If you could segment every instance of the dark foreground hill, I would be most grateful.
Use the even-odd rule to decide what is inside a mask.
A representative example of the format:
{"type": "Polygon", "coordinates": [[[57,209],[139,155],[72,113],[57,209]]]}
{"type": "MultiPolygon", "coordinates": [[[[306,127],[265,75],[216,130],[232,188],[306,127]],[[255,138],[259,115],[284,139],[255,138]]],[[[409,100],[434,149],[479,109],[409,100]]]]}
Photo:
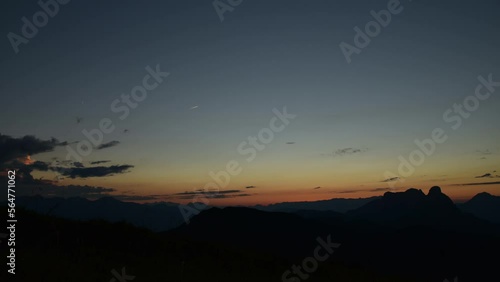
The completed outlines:
{"type": "MultiPolygon", "coordinates": [[[[40,214],[22,209],[18,210],[16,265],[17,281],[112,281],[114,268],[119,274],[124,266],[126,274],[135,276],[134,281],[368,281],[433,281],[440,282],[458,277],[460,281],[496,281],[498,277],[496,270],[498,261],[494,259],[500,252],[500,226],[480,219],[458,208],[437,186],[426,195],[415,188],[401,193],[389,193],[345,214],[327,210],[297,210],[292,213],[269,212],[248,208],[213,208],[203,211],[174,230],[158,233],[123,223],[111,223],[102,220],[78,221],[59,218],[50,213],[40,214]],[[315,259],[319,253],[324,260],[315,259]]],[[[99,212],[114,216],[119,220],[120,213],[130,212],[116,200],[104,199],[95,203],[99,212]],[[106,207],[121,207],[105,212],[106,207]]],[[[78,202],[72,205],[62,204],[57,206],[60,212],[74,213],[82,217],[95,214],[88,210],[78,210],[78,202]]],[[[473,203],[477,208],[482,202],[492,200],[487,197],[475,199],[473,203]]],[[[6,256],[2,255],[0,262],[5,265],[6,256]]]]}
{"type": "MultiPolygon", "coordinates": [[[[0,281],[74,282],[103,281],[172,281],[193,282],[203,281],[226,282],[282,281],[282,275],[286,270],[291,269],[293,261],[258,250],[249,250],[216,243],[205,243],[171,234],[157,233],[122,223],[110,223],[103,221],[76,221],[41,215],[29,211],[18,209],[18,218],[22,220],[17,227],[16,276],[12,277],[4,271],[0,275],[0,281]]],[[[350,266],[333,261],[324,262],[306,281],[394,281],[400,282],[416,280],[377,273],[354,265],[350,266]]],[[[6,256],[2,255],[0,263],[6,265],[6,256]]],[[[288,246],[292,249],[297,246],[288,246]]]]}

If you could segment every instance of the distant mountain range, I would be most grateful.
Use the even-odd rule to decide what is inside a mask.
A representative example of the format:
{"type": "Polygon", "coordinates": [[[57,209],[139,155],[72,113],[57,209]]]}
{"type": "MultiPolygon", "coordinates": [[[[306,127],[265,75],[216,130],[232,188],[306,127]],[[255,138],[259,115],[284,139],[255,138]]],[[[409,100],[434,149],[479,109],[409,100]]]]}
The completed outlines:
{"type": "Polygon", "coordinates": [[[33,196],[31,197],[19,197],[16,201],[16,205],[46,215],[55,216],[70,219],[82,220],[99,219],[111,222],[126,222],[134,225],[138,227],[143,227],[155,231],[159,231],[168,230],[176,227],[183,223],[184,219],[179,211],[178,205],[171,203],[142,204],[127,202],[123,202],[111,197],[106,197],[93,201],[78,197],[68,198],[44,198],[40,196],[33,196]]]}
{"type": "Polygon", "coordinates": [[[343,213],[351,210],[356,209],[372,201],[381,198],[379,197],[371,197],[369,198],[349,199],[341,198],[337,198],[326,200],[315,201],[309,202],[286,202],[273,204],[266,206],[261,205],[257,205],[252,207],[253,208],[266,211],[271,211],[292,212],[300,210],[332,211],[343,213]]]}
{"type": "Polygon", "coordinates": [[[488,193],[484,192],[478,194],[468,201],[462,204],[457,205],[462,211],[467,212],[474,215],[479,218],[490,221],[491,222],[500,223],[500,196],[494,196],[488,193]]]}
{"type": "MultiPolygon", "coordinates": [[[[287,202],[274,204],[266,206],[258,205],[250,208],[266,211],[294,213],[306,217],[322,218],[344,217],[379,222],[397,221],[406,222],[411,218],[413,223],[418,220],[430,222],[440,216],[448,217],[448,213],[459,216],[461,211],[491,222],[500,223],[500,197],[491,195],[487,193],[479,193],[470,200],[462,204],[455,204],[445,195],[441,191],[439,187],[433,187],[427,196],[421,190],[413,189],[398,193],[386,192],[383,197],[376,197],[353,199],[335,199],[307,202],[287,202]]],[[[178,227],[186,221],[180,210],[178,204],[165,202],[150,204],[140,204],[128,202],[122,202],[111,197],[107,197],[92,201],[82,198],[46,198],[39,196],[19,197],[15,203],[19,206],[44,214],[78,220],[101,219],[113,222],[125,222],[155,231],[165,231],[178,227]]]]}

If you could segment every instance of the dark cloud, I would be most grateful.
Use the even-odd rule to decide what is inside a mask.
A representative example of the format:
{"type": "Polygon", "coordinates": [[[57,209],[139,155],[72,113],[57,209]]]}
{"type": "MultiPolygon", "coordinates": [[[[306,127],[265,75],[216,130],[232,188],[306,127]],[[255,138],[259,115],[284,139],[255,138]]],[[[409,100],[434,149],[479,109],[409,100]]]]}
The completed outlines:
{"type": "Polygon", "coordinates": [[[500,176],[498,175],[495,176],[490,173],[485,173],[487,174],[484,174],[480,176],[476,176],[475,178],[500,178],[500,176]]]}
{"type": "Polygon", "coordinates": [[[361,192],[364,190],[343,190],[339,191],[335,191],[335,193],[342,194],[347,193],[345,194],[350,193],[354,193],[361,192]]]}
{"type": "Polygon", "coordinates": [[[363,150],[362,149],[350,148],[343,148],[345,149],[340,149],[334,152],[335,155],[343,156],[344,155],[350,155],[363,152],[363,150]]]}
{"type": "Polygon", "coordinates": [[[201,197],[208,198],[220,199],[225,198],[231,198],[238,197],[249,196],[252,194],[245,194],[240,192],[242,191],[238,190],[231,190],[211,191],[201,190],[197,190],[195,191],[189,191],[173,194],[176,198],[181,199],[192,199],[201,197]]]}
{"type": "MultiPolygon", "coordinates": [[[[26,164],[18,160],[14,160],[5,165],[10,170],[16,170],[16,184],[42,185],[51,184],[52,181],[40,179],[36,179],[31,175],[34,170],[42,171],[46,171],[50,170],[50,164],[40,161],[36,161],[30,164],[26,164]]],[[[2,175],[0,169],[0,176],[2,175]]],[[[0,168],[2,168],[1,164],[0,168]]]]}
{"type": "Polygon", "coordinates": [[[130,165],[112,166],[107,167],[103,166],[91,167],[85,167],[82,163],[78,162],[73,162],[69,164],[72,166],[62,166],[54,165],[39,161],[37,161],[30,165],[23,165],[17,168],[21,170],[21,172],[30,173],[34,170],[45,171],[52,171],[57,172],[64,176],[72,178],[76,178],[99,177],[107,176],[115,174],[124,173],[128,169],[134,167],[130,165]]]}
{"type": "Polygon", "coordinates": [[[251,186],[247,186],[244,188],[249,189],[256,188],[256,186],[250,185],[251,186]]]}
{"type": "Polygon", "coordinates": [[[120,142],[115,140],[113,141],[109,141],[111,142],[104,143],[98,146],[97,149],[99,150],[115,146],[119,144],[120,144],[120,142]]]}
{"type": "Polygon", "coordinates": [[[238,193],[242,191],[240,190],[229,190],[211,191],[203,190],[199,189],[201,190],[189,191],[173,194],[176,195],[192,195],[209,194],[225,194],[238,193]]]}
{"type": "Polygon", "coordinates": [[[471,183],[455,184],[453,185],[456,186],[468,186],[485,185],[495,185],[500,184],[500,181],[496,181],[498,182],[483,182],[471,183]]]}
{"type": "Polygon", "coordinates": [[[312,189],[315,189],[313,190],[319,189],[322,187],[318,186],[312,189]]]}
{"type": "Polygon", "coordinates": [[[295,144],[297,142],[287,142],[285,143],[290,145],[292,144],[295,144]]]}
{"type": "MultiPolygon", "coordinates": [[[[27,175],[31,177],[31,179],[24,179],[21,181],[16,181],[16,196],[28,196],[39,195],[45,197],[81,197],[94,199],[106,196],[110,196],[110,193],[117,191],[112,188],[108,188],[84,185],[86,186],[76,185],[56,185],[50,181],[45,181],[42,179],[33,179],[30,174],[27,175]]],[[[0,181],[6,182],[5,176],[0,176],[0,181]]],[[[0,200],[4,199],[7,193],[0,195],[0,200]]],[[[18,177],[16,180],[20,180],[18,177]]]]}
{"type": "Polygon", "coordinates": [[[367,189],[353,190],[349,190],[335,191],[335,193],[343,194],[352,193],[370,192],[384,192],[393,190],[397,190],[398,189],[384,188],[375,188],[371,189],[367,189]]]}
{"type": "Polygon", "coordinates": [[[86,167],[82,168],[76,167],[68,169],[64,168],[61,170],[57,170],[63,175],[72,178],[80,178],[97,177],[101,177],[108,176],[116,174],[121,174],[127,172],[127,170],[135,166],[129,165],[114,165],[107,167],[103,166],[91,167],[86,167]]]}
{"type": "Polygon", "coordinates": [[[99,161],[93,161],[89,163],[92,165],[93,165],[105,163],[112,162],[109,160],[103,160],[99,161]]]}
{"type": "Polygon", "coordinates": [[[63,146],[69,144],[66,142],[61,142],[54,138],[52,138],[49,140],[42,140],[35,137],[36,136],[28,135],[18,138],[14,138],[10,136],[0,134],[0,165],[4,164],[19,158],[23,158],[29,155],[35,155],[35,154],[53,151],[55,147],[59,146],[63,146]]]}
{"type": "Polygon", "coordinates": [[[102,166],[86,168],[81,162],[61,161],[54,157],[51,163],[40,161],[33,161],[29,156],[52,151],[58,146],[66,146],[69,142],[61,142],[54,138],[47,140],[42,140],[30,135],[19,138],[15,138],[5,135],[0,134],[0,182],[7,182],[6,176],[1,173],[2,169],[16,169],[16,195],[32,195],[37,194],[49,197],[55,196],[62,197],[75,197],[98,198],[104,196],[109,196],[115,189],[89,186],[79,186],[75,185],[65,186],[56,185],[63,176],[72,178],[101,177],[125,172],[134,166],[128,165],[114,166],[106,167],[102,166]],[[60,173],[54,180],[33,177],[32,171],[52,171],[60,173]]]}
{"type": "Polygon", "coordinates": [[[35,161],[33,164],[29,165],[30,168],[34,170],[44,171],[48,171],[50,169],[49,165],[50,167],[49,163],[44,162],[40,161],[35,161]]]}
{"type": "Polygon", "coordinates": [[[349,148],[342,148],[344,149],[339,149],[332,153],[327,154],[323,154],[321,155],[328,156],[339,157],[348,155],[352,155],[361,153],[367,151],[367,149],[349,148]]]}
{"type": "MultiPolygon", "coordinates": [[[[206,194],[202,196],[206,198],[219,199],[234,198],[238,197],[242,197],[251,196],[251,194],[243,194],[245,193],[239,194],[222,194],[215,193],[211,194],[206,194]]],[[[185,195],[179,196],[176,198],[181,199],[195,199],[200,197],[199,193],[198,195],[185,195]]]]}
{"type": "Polygon", "coordinates": [[[393,178],[389,178],[382,181],[380,182],[391,182],[396,181],[400,179],[399,177],[391,177],[393,178]]]}

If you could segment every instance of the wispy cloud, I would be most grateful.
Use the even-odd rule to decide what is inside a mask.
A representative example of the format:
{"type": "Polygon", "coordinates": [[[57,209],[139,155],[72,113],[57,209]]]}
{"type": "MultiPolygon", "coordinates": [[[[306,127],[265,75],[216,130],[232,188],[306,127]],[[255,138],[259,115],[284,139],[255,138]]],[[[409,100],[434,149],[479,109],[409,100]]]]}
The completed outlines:
{"type": "Polygon", "coordinates": [[[103,160],[99,161],[93,161],[89,163],[92,165],[93,165],[105,163],[112,162],[109,160],[103,160]]]}
{"type": "Polygon", "coordinates": [[[399,177],[391,177],[393,178],[389,178],[382,181],[380,182],[391,182],[396,181],[400,179],[399,177]]]}
{"type": "Polygon", "coordinates": [[[351,155],[359,154],[363,152],[365,152],[369,149],[350,148],[342,148],[344,149],[339,149],[335,151],[332,153],[323,154],[321,155],[327,156],[340,157],[344,156],[351,155]]]}
{"type": "Polygon", "coordinates": [[[495,181],[497,182],[483,182],[471,183],[455,184],[453,185],[456,186],[469,186],[486,185],[496,185],[500,184],[500,181],[495,181]]]}
{"type": "Polygon", "coordinates": [[[107,148],[113,147],[119,144],[120,144],[120,142],[115,140],[105,143],[102,144],[97,147],[98,151],[99,150],[107,148]]]}
{"type": "Polygon", "coordinates": [[[240,190],[226,190],[214,191],[210,191],[201,189],[199,190],[191,191],[187,191],[173,194],[176,195],[193,195],[210,194],[223,194],[238,193],[242,191],[240,190]]]}
{"type": "Polygon", "coordinates": [[[91,167],[82,167],[84,168],[77,167],[66,169],[60,171],[61,174],[67,177],[73,178],[101,177],[124,173],[131,168],[135,167],[131,165],[114,165],[107,167],[103,166],[91,167]]]}
{"type": "Polygon", "coordinates": [[[384,188],[375,188],[371,189],[356,189],[358,190],[353,189],[349,190],[344,190],[336,191],[333,193],[344,194],[354,193],[371,192],[385,192],[393,190],[397,190],[398,189],[384,188]]]}
{"type": "Polygon", "coordinates": [[[486,173],[480,176],[476,176],[475,178],[500,178],[500,176],[498,175],[494,175],[490,173],[486,173]]]}
{"type": "Polygon", "coordinates": [[[226,198],[231,198],[238,197],[251,196],[251,194],[246,194],[241,192],[243,191],[239,190],[230,190],[210,191],[204,190],[200,189],[200,190],[193,191],[189,191],[173,194],[176,197],[180,199],[193,199],[202,196],[206,198],[213,198],[217,199],[226,198]]]}

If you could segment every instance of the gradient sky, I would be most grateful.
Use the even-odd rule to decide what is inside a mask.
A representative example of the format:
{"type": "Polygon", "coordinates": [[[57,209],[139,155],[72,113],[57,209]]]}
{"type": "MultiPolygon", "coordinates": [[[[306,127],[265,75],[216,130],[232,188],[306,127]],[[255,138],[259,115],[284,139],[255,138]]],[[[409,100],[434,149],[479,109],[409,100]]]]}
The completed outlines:
{"type": "MultiPolygon", "coordinates": [[[[429,138],[434,128],[443,128],[449,137],[404,183],[397,183],[395,189],[442,187],[444,192],[456,200],[468,198],[483,190],[500,196],[500,184],[462,185],[469,183],[500,182],[500,166],[500,86],[456,131],[441,117],[445,111],[474,93],[480,75],[500,81],[499,1],[401,1],[403,12],[392,16],[391,21],[348,65],[339,47],[340,42],[353,43],[355,25],[363,28],[372,18],[369,11],[386,9],[388,1],[244,1],[231,12],[226,12],[221,23],[211,1],[73,1],[60,7],[59,13],[15,54],[6,35],[10,32],[21,34],[22,17],[31,18],[40,8],[35,1],[5,1],[1,4],[3,39],[0,44],[1,94],[0,133],[16,138],[31,134],[44,141],[53,137],[61,141],[75,142],[85,139],[81,130],[97,128],[102,117],[113,120],[117,130],[106,135],[103,142],[120,141],[117,146],[95,151],[82,162],[87,167],[91,161],[112,160],[107,165],[134,165],[128,172],[104,177],[61,179],[56,185],[87,185],[114,188],[116,194],[139,195],[162,195],[161,200],[186,202],[190,200],[173,194],[196,191],[210,181],[209,172],[223,170],[229,160],[237,160],[243,169],[223,190],[241,190],[220,199],[212,199],[212,204],[248,204],[380,195],[390,188],[384,177],[385,170],[397,172],[399,155],[406,157],[416,148],[413,140],[429,138]],[[141,83],[146,67],[158,65],[171,75],[122,121],[110,109],[111,102],[141,83]],[[236,149],[239,144],[268,125],[274,115],[271,109],[285,107],[297,117],[249,162],[236,149]],[[84,119],[77,124],[76,116],[84,119]],[[490,177],[476,178],[489,173],[490,177]]],[[[67,149],[58,146],[54,151],[30,156],[35,160],[51,162],[52,158],[64,159],[67,149]]],[[[55,172],[34,172],[35,177],[52,178],[55,172]]]]}

